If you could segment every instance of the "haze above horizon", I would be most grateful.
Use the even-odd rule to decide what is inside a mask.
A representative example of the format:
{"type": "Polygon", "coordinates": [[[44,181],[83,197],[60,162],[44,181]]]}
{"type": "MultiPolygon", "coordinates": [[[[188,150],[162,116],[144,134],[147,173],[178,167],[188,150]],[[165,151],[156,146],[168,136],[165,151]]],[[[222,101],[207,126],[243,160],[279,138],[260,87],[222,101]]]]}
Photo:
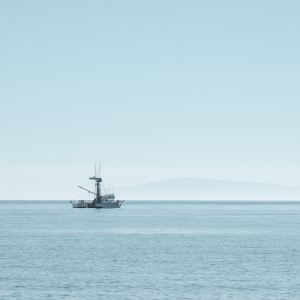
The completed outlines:
{"type": "Polygon", "coordinates": [[[7,199],[14,195],[16,199],[30,198],[31,193],[51,193],[57,197],[70,193],[70,199],[78,185],[88,181],[88,177],[94,175],[94,163],[102,162],[101,174],[107,186],[131,186],[147,182],[179,177],[199,177],[224,180],[258,182],[300,187],[299,97],[300,41],[299,1],[155,1],[89,1],[1,1],[0,6],[0,25],[2,29],[0,54],[1,98],[0,122],[1,138],[0,199],[7,199]]]}

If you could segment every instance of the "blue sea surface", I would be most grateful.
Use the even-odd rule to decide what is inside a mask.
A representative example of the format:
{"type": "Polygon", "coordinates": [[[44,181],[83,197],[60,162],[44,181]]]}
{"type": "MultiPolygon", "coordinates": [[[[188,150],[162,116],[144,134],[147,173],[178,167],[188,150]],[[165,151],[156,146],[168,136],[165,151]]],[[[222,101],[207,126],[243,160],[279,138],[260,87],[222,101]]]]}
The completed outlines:
{"type": "Polygon", "coordinates": [[[66,201],[0,201],[0,299],[190,299],[300,299],[300,202],[184,201],[126,201],[120,209],[75,209],[66,201]]]}

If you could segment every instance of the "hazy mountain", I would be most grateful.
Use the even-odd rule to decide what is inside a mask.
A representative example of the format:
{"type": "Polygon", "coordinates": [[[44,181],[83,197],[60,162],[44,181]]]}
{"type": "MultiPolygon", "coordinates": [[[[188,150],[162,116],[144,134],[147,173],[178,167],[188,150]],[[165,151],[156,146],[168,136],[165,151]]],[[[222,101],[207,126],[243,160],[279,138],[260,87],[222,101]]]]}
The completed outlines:
{"type": "Polygon", "coordinates": [[[114,191],[118,199],[131,200],[300,200],[300,187],[278,186],[279,185],[270,184],[243,182],[238,182],[222,180],[218,180],[199,178],[176,178],[167,180],[154,182],[150,182],[145,184],[128,187],[123,187],[115,188],[114,191]]]}

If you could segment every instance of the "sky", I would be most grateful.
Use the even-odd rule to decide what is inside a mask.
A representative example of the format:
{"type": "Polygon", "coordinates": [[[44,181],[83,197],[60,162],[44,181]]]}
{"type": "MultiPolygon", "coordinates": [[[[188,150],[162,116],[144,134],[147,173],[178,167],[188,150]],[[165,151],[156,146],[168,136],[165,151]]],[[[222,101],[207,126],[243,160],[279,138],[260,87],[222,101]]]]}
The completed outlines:
{"type": "Polygon", "coordinates": [[[115,1],[31,1],[0,1],[1,46],[0,51],[0,124],[1,128],[0,185],[0,199],[69,199],[83,193],[76,186],[89,183],[88,177],[94,175],[94,163],[101,163],[101,174],[106,186],[127,186],[178,177],[192,177],[270,183],[281,185],[300,186],[299,98],[300,52],[300,1],[179,1],[175,0],[115,1]]]}

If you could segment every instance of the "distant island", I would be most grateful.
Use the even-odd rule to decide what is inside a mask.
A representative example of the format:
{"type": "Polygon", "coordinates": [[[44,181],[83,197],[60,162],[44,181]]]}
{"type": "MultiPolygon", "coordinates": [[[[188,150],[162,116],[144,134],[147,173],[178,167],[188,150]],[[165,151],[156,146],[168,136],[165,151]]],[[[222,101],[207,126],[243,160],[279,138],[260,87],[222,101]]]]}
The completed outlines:
{"type": "Polygon", "coordinates": [[[127,200],[300,200],[300,187],[282,186],[271,184],[244,182],[240,182],[199,178],[175,178],[166,180],[146,183],[144,184],[127,187],[120,187],[113,189],[118,199],[127,200]]]}

